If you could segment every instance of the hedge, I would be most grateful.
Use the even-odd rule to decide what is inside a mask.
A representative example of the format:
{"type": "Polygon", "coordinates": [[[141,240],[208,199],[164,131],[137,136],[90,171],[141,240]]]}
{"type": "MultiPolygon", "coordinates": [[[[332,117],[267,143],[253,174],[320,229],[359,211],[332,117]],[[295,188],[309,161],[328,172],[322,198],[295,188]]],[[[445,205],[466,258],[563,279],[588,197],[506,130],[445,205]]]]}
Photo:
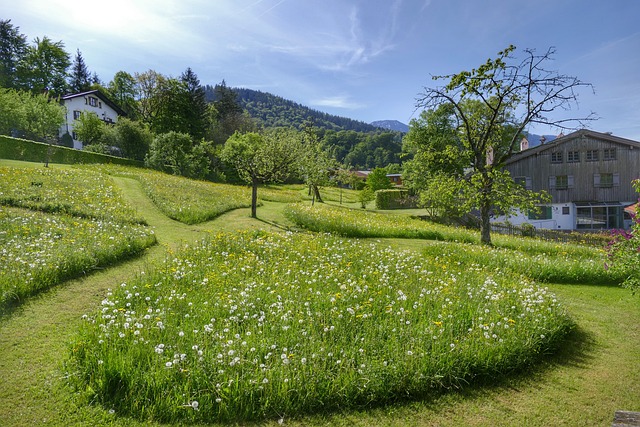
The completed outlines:
{"type": "Polygon", "coordinates": [[[50,149],[49,162],[53,163],[68,164],[75,164],[108,163],[142,167],[143,163],[139,161],[112,156],[78,150],[57,145],[52,145],[23,139],[0,135],[0,159],[6,159],[45,163],[47,156],[47,151],[50,149]]]}

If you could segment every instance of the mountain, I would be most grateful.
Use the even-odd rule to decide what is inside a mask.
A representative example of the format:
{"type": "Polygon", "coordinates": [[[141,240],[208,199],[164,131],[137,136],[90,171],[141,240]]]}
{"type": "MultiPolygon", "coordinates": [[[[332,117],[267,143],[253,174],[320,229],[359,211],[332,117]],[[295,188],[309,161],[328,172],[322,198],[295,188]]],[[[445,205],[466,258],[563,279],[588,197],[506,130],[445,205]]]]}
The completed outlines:
{"type": "MultiPolygon", "coordinates": [[[[307,123],[322,129],[338,131],[378,132],[379,128],[363,122],[322,112],[272,94],[245,88],[232,88],[242,109],[247,111],[250,116],[265,127],[292,127],[300,129],[307,123]]],[[[205,85],[205,98],[210,102],[215,100],[215,88],[209,85],[205,85]]]]}
{"type": "Polygon", "coordinates": [[[405,133],[409,132],[409,126],[403,123],[396,120],[381,120],[379,121],[375,121],[369,124],[376,127],[388,130],[397,131],[405,133]]]}

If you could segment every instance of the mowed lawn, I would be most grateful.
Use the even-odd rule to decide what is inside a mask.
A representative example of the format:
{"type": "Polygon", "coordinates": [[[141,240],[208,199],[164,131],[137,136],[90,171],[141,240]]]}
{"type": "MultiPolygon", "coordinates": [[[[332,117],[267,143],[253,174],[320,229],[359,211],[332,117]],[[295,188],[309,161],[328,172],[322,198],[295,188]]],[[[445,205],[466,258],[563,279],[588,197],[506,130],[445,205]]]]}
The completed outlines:
{"type": "MultiPolygon", "coordinates": [[[[519,372],[488,384],[468,386],[427,400],[405,401],[358,411],[348,410],[297,417],[284,414],[282,418],[264,421],[261,425],[278,425],[279,420],[286,425],[434,425],[529,425],[536,426],[559,425],[610,425],[615,409],[640,410],[640,300],[628,291],[614,286],[582,285],[547,285],[567,307],[578,327],[558,352],[527,372],[519,372]]],[[[30,300],[0,320],[0,425],[151,425],[110,414],[107,409],[79,404],[64,375],[64,363],[70,350],[68,346],[82,321],[81,316],[99,305],[107,290],[145,270],[152,260],[165,258],[165,250],[200,238],[210,231],[266,228],[277,231],[280,226],[290,226],[283,214],[284,203],[265,203],[258,211],[259,220],[248,219],[248,209],[234,210],[203,224],[188,226],[166,218],[145,198],[141,187],[135,180],[120,178],[115,181],[123,188],[125,197],[135,202],[138,211],[154,229],[160,245],[147,250],[144,256],[56,287],[30,300]]],[[[425,245],[440,244],[400,239],[387,239],[383,242],[395,248],[406,248],[420,252],[425,245]]]]}

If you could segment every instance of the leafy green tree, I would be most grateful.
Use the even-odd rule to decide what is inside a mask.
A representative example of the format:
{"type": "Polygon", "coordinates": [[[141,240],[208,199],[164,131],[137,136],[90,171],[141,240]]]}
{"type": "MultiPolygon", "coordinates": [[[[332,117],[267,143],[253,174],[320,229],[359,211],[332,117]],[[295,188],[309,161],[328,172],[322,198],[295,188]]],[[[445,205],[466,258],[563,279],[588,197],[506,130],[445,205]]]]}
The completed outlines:
{"type": "Polygon", "coordinates": [[[241,178],[252,186],[252,198],[251,217],[257,218],[257,193],[259,184],[283,182],[296,172],[300,148],[300,143],[295,131],[282,129],[277,129],[263,133],[249,133],[241,134],[236,132],[225,143],[222,155],[223,160],[234,166],[241,178]]]}
{"type": "MultiPolygon", "coordinates": [[[[490,219],[494,206],[505,208],[501,201],[509,195],[501,191],[507,185],[500,170],[517,149],[523,131],[533,123],[549,125],[568,130],[571,122],[581,123],[593,119],[593,114],[577,119],[552,119],[547,115],[557,109],[567,109],[576,102],[577,91],[584,87],[591,88],[591,85],[572,77],[549,71],[543,67],[556,51],[550,49],[540,56],[533,50],[524,50],[524,60],[518,60],[511,56],[516,47],[511,46],[498,53],[498,58],[488,60],[476,69],[446,76],[435,76],[434,80],[447,79],[448,83],[441,87],[425,88],[417,102],[417,107],[433,111],[444,104],[453,105],[458,136],[464,150],[462,155],[470,159],[470,170],[467,181],[473,188],[475,207],[480,211],[481,233],[481,243],[491,245],[490,219]]],[[[522,206],[512,205],[516,208],[530,205],[530,200],[525,200],[522,206]]]]}
{"type": "Polygon", "coordinates": [[[194,146],[190,135],[171,131],[164,134],[158,135],[153,139],[148,153],[145,159],[145,164],[150,167],[176,175],[200,179],[204,178],[209,172],[209,160],[207,156],[207,142],[194,146]]]}
{"type": "Polygon", "coordinates": [[[368,203],[374,200],[375,198],[375,193],[369,186],[365,186],[358,194],[358,199],[361,205],[361,208],[365,209],[368,203]]]}
{"type": "Polygon", "coordinates": [[[393,188],[393,186],[387,175],[386,169],[382,168],[376,168],[371,171],[367,177],[367,186],[370,190],[374,192],[383,189],[388,189],[393,188]]]}
{"type": "Polygon", "coordinates": [[[107,144],[118,148],[119,154],[123,157],[141,161],[144,161],[153,140],[153,136],[146,125],[140,122],[134,121],[124,117],[120,117],[114,126],[109,127],[113,136],[113,140],[107,144]]]}
{"type": "Polygon", "coordinates": [[[126,112],[127,116],[131,119],[137,119],[137,111],[136,98],[138,93],[137,82],[135,78],[130,74],[124,71],[117,71],[114,76],[107,86],[107,92],[116,104],[126,112]]]}
{"type": "Polygon", "coordinates": [[[20,83],[20,89],[28,90],[36,94],[46,92],[55,96],[63,95],[67,90],[67,70],[71,63],[69,55],[64,49],[64,45],[62,41],[54,42],[46,36],[41,39],[36,38],[33,45],[29,46],[22,60],[18,63],[17,72],[20,83]]]}
{"type": "Polygon", "coordinates": [[[134,77],[136,81],[137,91],[136,90],[137,102],[137,117],[142,121],[148,125],[151,131],[157,134],[159,133],[156,121],[157,117],[161,115],[164,109],[164,105],[167,101],[166,92],[167,94],[168,79],[160,73],[153,70],[149,70],[143,73],[136,73],[134,77]]]}
{"type": "Polygon", "coordinates": [[[79,49],[77,49],[76,55],[72,65],[68,83],[69,89],[72,93],[79,93],[87,91],[91,88],[92,81],[91,80],[91,75],[79,49]]]}
{"type": "Polygon", "coordinates": [[[73,129],[77,136],[77,139],[81,141],[83,145],[88,146],[100,143],[105,133],[106,125],[95,113],[84,111],[80,115],[74,122],[73,129]]]}
{"type": "Polygon", "coordinates": [[[18,82],[17,70],[18,64],[22,59],[26,53],[27,49],[27,37],[19,32],[19,27],[15,27],[11,24],[11,20],[0,20],[0,87],[9,88],[15,88],[19,87],[18,82]]]}
{"type": "Polygon", "coordinates": [[[320,141],[316,132],[313,127],[307,124],[304,130],[301,134],[302,138],[301,153],[298,160],[299,174],[309,188],[309,190],[312,194],[312,205],[316,201],[323,203],[319,187],[329,185],[331,176],[334,171],[338,169],[339,164],[321,145],[320,141]]]}
{"type": "Polygon", "coordinates": [[[9,135],[22,129],[25,127],[25,123],[24,110],[23,106],[25,101],[25,96],[29,96],[29,94],[11,89],[0,88],[0,134],[5,135],[9,135]]]}
{"type": "Polygon", "coordinates": [[[403,147],[404,156],[410,158],[403,163],[403,181],[406,186],[417,192],[421,191],[435,174],[446,174],[458,178],[462,177],[465,168],[471,164],[471,160],[461,143],[458,133],[456,119],[452,104],[442,104],[435,110],[423,111],[418,118],[411,120],[409,132],[404,136],[403,147]]]}
{"type": "Polygon", "coordinates": [[[46,94],[41,94],[31,95],[25,94],[24,98],[24,131],[26,136],[41,141],[51,141],[57,138],[59,130],[65,119],[65,109],[57,101],[46,94]]]}

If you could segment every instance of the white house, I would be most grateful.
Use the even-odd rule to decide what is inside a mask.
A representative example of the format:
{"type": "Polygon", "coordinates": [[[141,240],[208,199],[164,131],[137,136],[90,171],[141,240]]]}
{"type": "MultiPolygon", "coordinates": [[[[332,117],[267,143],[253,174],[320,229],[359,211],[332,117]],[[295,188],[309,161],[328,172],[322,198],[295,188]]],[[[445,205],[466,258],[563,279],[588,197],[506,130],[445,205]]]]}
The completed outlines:
{"type": "Polygon", "coordinates": [[[82,149],[83,145],[81,141],[78,140],[74,131],[74,121],[78,118],[82,112],[90,112],[95,114],[106,123],[113,124],[117,122],[119,116],[124,116],[125,112],[98,90],[92,90],[86,92],[68,95],[61,97],[61,102],[66,110],[64,123],[61,127],[59,134],[61,138],[64,134],[69,133],[73,140],[73,147],[77,149],[82,149]]]}

